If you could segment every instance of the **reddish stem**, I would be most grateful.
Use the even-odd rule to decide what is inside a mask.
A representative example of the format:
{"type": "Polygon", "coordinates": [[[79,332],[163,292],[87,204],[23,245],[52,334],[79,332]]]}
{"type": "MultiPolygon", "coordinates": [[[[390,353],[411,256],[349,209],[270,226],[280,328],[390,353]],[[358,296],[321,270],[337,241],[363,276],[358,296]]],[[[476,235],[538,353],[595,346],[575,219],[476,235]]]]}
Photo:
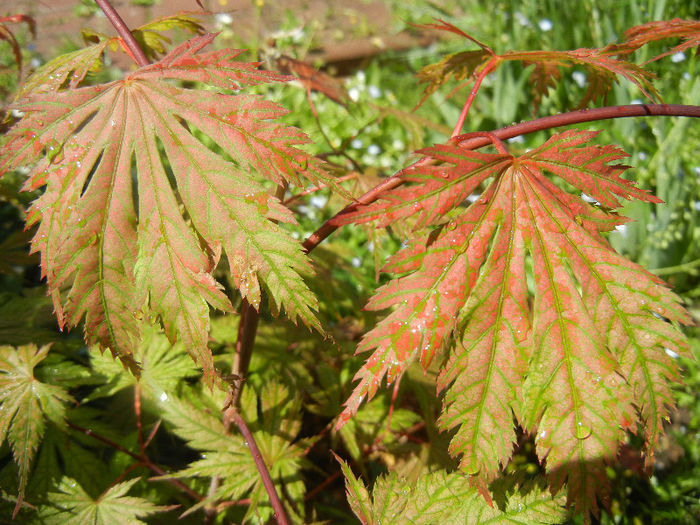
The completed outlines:
{"type": "Polygon", "coordinates": [[[113,26],[129,50],[132,57],[140,67],[146,66],[150,63],[145,54],[133,36],[129,28],[108,0],[96,0],[97,4],[113,26]]]}
{"type": "Polygon", "coordinates": [[[243,419],[235,406],[232,406],[225,411],[224,418],[234,422],[238,428],[246,442],[257,468],[271,503],[277,523],[280,525],[290,525],[286,513],[277,493],[266,464],[259,449],[252,433],[243,419]]]}
{"type": "Polygon", "coordinates": [[[482,71],[478,76],[472,88],[450,138],[457,136],[461,131],[472,103],[475,98],[480,87],[483,81],[496,67],[498,63],[498,59],[494,56],[486,65],[482,71]]]}
{"type": "MultiPolygon", "coordinates": [[[[619,118],[647,116],[682,116],[700,118],[700,106],[656,104],[636,104],[634,105],[614,106],[574,111],[541,118],[513,125],[496,130],[490,133],[499,139],[504,140],[518,136],[562,126],[566,126],[586,122],[619,118]]],[[[395,174],[364,194],[327,221],[304,241],[303,247],[307,254],[341,226],[334,221],[339,217],[353,212],[361,205],[366,205],[375,201],[383,194],[403,184],[401,176],[402,170],[395,174]]],[[[463,140],[458,136],[454,139],[460,146],[470,150],[480,148],[493,142],[491,138],[479,136],[473,137],[467,134],[463,140]]],[[[424,157],[416,162],[427,162],[424,157]]]]}
{"type": "MultiPolygon", "coordinates": [[[[94,432],[90,429],[85,428],[68,421],[68,426],[113,448],[135,459],[140,464],[144,466],[159,476],[167,476],[169,473],[151,462],[149,458],[144,455],[140,455],[130,451],[119,444],[101,435],[94,432]]],[[[164,480],[181,490],[197,501],[201,501],[205,498],[177,479],[170,478],[164,480]]]]}

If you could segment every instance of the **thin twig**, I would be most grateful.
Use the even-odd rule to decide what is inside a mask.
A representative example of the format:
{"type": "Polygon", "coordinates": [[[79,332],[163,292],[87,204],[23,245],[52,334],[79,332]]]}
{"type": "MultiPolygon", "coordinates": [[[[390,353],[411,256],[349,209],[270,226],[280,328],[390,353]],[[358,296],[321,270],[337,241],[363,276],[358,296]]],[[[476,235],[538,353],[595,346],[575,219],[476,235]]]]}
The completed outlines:
{"type": "Polygon", "coordinates": [[[471,106],[484,79],[497,67],[498,61],[497,57],[494,56],[484,68],[477,78],[464,105],[461,113],[452,133],[450,138],[453,138],[461,133],[466,117],[471,106]]]}
{"type": "MultiPolygon", "coordinates": [[[[490,133],[502,141],[518,136],[562,126],[566,126],[586,122],[619,118],[653,116],[680,116],[700,118],[700,106],[656,104],[637,104],[633,105],[614,106],[574,111],[532,120],[501,128],[490,133]]],[[[311,251],[341,226],[337,221],[338,218],[356,211],[359,206],[372,203],[385,193],[403,184],[402,170],[364,194],[327,221],[304,241],[302,246],[307,253],[311,251]]],[[[454,137],[452,141],[467,149],[477,149],[492,143],[490,138],[483,136],[474,137],[469,134],[454,137]]],[[[426,162],[425,157],[416,162],[426,162]]]]}
{"type": "Polygon", "coordinates": [[[277,493],[272,479],[252,433],[243,419],[235,406],[231,406],[225,412],[225,417],[235,423],[246,442],[253,458],[271,503],[276,521],[280,525],[288,525],[289,523],[286,513],[277,493]]]}
{"type": "Polygon", "coordinates": [[[129,28],[118,13],[111,4],[109,0],[96,0],[97,4],[114,27],[128,49],[133,59],[142,67],[149,65],[149,61],[145,54],[133,36],[129,28]]]}
{"type": "MultiPolygon", "coordinates": [[[[91,430],[68,421],[67,425],[72,428],[123,453],[133,458],[140,464],[147,468],[159,476],[166,476],[170,474],[151,462],[149,458],[130,451],[119,444],[91,430]]],[[[205,498],[177,479],[171,478],[167,478],[163,480],[173,485],[197,501],[201,501],[205,498]]]]}

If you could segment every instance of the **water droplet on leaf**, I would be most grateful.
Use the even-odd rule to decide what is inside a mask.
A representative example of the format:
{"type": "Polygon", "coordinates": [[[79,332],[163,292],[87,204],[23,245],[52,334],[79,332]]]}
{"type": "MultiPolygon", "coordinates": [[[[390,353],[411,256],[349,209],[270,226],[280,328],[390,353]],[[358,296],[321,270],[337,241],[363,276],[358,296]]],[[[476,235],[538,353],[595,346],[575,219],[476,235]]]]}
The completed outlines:
{"type": "Polygon", "coordinates": [[[581,440],[585,439],[591,436],[592,432],[591,428],[587,425],[581,422],[578,422],[576,428],[576,437],[581,440]]]}

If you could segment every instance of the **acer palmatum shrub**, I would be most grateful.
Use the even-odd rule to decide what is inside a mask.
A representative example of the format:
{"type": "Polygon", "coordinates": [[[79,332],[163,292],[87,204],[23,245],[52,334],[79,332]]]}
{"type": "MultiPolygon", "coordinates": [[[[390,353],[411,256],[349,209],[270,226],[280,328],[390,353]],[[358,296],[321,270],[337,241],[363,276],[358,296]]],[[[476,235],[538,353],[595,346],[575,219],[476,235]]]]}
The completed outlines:
{"type": "MultiPolygon", "coordinates": [[[[497,51],[441,19],[421,29],[456,34],[467,47],[419,70],[425,101],[451,79],[463,83],[452,94],[465,100],[448,141],[418,147],[411,163],[373,184],[348,149],[356,137],[337,144],[325,134],[331,152],[313,155],[305,131],[282,123],[288,110],[255,90],[294,78],[238,59],[242,51],[212,48],[214,39],[190,13],[167,17],[130,31],[107,0],[97,3],[118,31],[115,37],[86,32],[87,47],[47,62],[24,80],[6,110],[0,174],[33,197],[25,218],[49,297],[20,293],[2,307],[15,318],[37,316],[36,331],[25,318],[0,352],[0,435],[7,444],[2,493],[12,517],[38,523],[132,523],[180,518],[197,522],[303,522],[348,520],[341,498],[363,523],[559,523],[572,516],[587,523],[612,507],[614,468],[621,463],[648,475],[674,403],[672,388],[679,380],[678,359],[691,356],[681,326],[693,323],[681,300],[659,277],[612,250],[608,234],[629,222],[618,211],[625,201],[661,204],[661,199],[628,179],[627,153],[574,124],[617,118],[699,117],[699,106],[662,104],[650,65],[673,54],[694,52],[700,37],[700,22],[678,19],[633,26],[617,43],[567,51],[497,51]],[[461,133],[485,80],[511,62],[523,64],[534,112],[562,81],[562,72],[574,67],[586,76],[578,107],[597,105],[619,81],[630,82],[649,103],[572,110],[489,131],[461,133]],[[324,248],[324,241],[336,230],[365,224],[376,254],[387,234],[402,243],[382,268],[381,283],[361,313],[359,258],[353,251],[324,248]],[[341,208],[302,241],[295,224],[315,219],[298,201],[323,191],[341,208]],[[122,50],[138,65],[117,81],[93,82],[107,53],[122,50]],[[62,331],[81,325],[88,349],[76,335],[57,336],[40,319],[52,307],[62,331]],[[175,27],[196,35],[168,51],[162,31],[175,27]],[[550,138],[524,151],[509,139],[545,130],[550,138]],[[668,46],[639,63],[636,53],[660,42],[668,46]],[[370,492],[355,471],[375,480],[370,492]]],[[[301,83],[318,126],[323,130],[312,90],[350,110],[354,98],[340,81],[295,58],[279,55],[272,60],[301,83]]],[[[16,232],[2,240],[8,252],[21,252],[29,236],[16,232]]],[[[8,190],[7,216],[23,214],[22,197],[8,190]]],[[[16,41],[4,23],[1,34],[18,57],[16,41]]],[[[415,125],[420,118],[383,109],[415,125]]]]}

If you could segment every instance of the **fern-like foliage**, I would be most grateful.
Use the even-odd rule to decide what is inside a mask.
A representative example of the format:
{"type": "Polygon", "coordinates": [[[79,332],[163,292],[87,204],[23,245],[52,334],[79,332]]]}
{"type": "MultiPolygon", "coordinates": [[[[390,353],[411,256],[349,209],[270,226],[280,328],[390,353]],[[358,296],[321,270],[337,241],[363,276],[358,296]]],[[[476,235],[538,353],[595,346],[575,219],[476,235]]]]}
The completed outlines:
{"type": "Polygon", "coordinates": [[[135,478],[112,486],[96,498],[91,497],[75,480],[68,478],[63,478],[58,486],[58,491],[50,493],[48,497],[50,505],[43,505],[40,513],[41,523],[48,525],[83,525],[88,523],[96,525],[134,525],[144,523],[140,518],[152,515],[166,509],[166,507],[157,506],[142,498],[127,495],[130,489],[138,482],[140,478],[135,478]]]}
{"type": "Polygon", "coordinates": [[[470,484],[467,477],[459,473],[449,473],[438,471],[422,475],[415,482],[410,482],[392,473],[377,480],[370,495],[362,481],[355,477],[348,465],[339,459],[345,477],[347,497],[353,511],[363,525],[395,524],[404,523],[429,525],[438,523],[451,524],[477,523],[482,524],[548,524],[561,523],[567,514],[564,508],[565,498],[561,495],[553,497],[547,491],[534,487],[511,494],[503,510],[486,502],[470,484]]]}
{"type": "Polygon", "coordinates": [[[6,346],[0,346],[0,444],[7,438],[18,470],[18,482],[19,492],[15,514],[22,503],[29,476],[32,460],[43,437],[47,419],[60,426],[64,426],[65,403],[72,399],[64,389],[37,380],[34,375],[34,368],[47,356],[49,345],[39,348],[34,345],[27,345],[17,348],[6,346]]]}
{"type": "Polygon", "coordinates": [[[301,277],[311,269],[299,245],[276,224],[295,221],[290,211],[266,190],[265,182],[303,184],[304,180],[317,184],[327,179],[320,162],[295,147],[308,141],[302,132],[273,121],[286,112],[277,105],[254,96],[229,93],[259,83],[284,81],[286,77],[257,69],[257,64],[234,61],[240,51],[225,50],[199,53],[215,36],[199,36],[177,47],[162,60],[109,84],[74,88],[96,64],[108,41],[100,42],[87,51],[55,61],[37,74],[39,85],[49,77],[48,86],[28,88],[13,108],[25,114],[6,136],[0,156],[0,174],[19,166],[31,166],[26,189],[46,189],[29,211],[28,224],[40,223],[31,248],[41,253],[41,265],[60,325],[74,326],[84,317],[87,342],[101,344],[128,362],[139,338],[137,321],[150,314],[160,319],[170,340],[180,339],[211,381],[214,376],[213,360],[207,346],[210,306],[229,312],[231,304],[212,274],[223,251],[227,257],[233,281],[244,298],[259,308],[263,288],[267,289],[272,310],[321,330],[314,312],[316,300],[301,277]],[[211,86],[210,90],[179,87],[177,79],[211,86]],[[67,83],[71,89],[57,90],[67,83]]]}
{"type": "MultiPolygon", "coordinates": [[[[252,500],[244,521],[258,517],[262,524],[272,517],[273,511],[267,500],[267,495],[247,443],[240,434],[232,435],[226,430],[217,412],[212,413],[191,402],[172,399],[162,404],[165,420],[172,426],[175,433],[187,442],[189,446],[202,452],[202,458],[173,475],[184,478],[217,477],[221,479],[215,494],[210,494],[211,498],[190,510],[194,510],[200,506],[218,500],[237,500],[247,496],[252,500]]],[[[244,389],[241,401],[241,413],[251,430],[279,494],[285,495],[285,503],[291,515],[300,515],[299,520],[303,519],[305,486],[300,470],[310,466],[304,456],[304,449],[310,444],[309,440],[294,441],[301,429],[300,404],[284,385],[274,382],[262,388],[258,398],[254,390],[249,388],[244,389]],[[260,402],[260,417],[258,417],[258,402],[260,402]]]]}
{"type": "MultiPolygon", "coordinates": [[[[420,82],[427,84],[423,100],[451,78],[468,81],[490,73],[504,63],[510,61],[518,61],[528,65],[533,65],[530,76],[534,104],[537,106],[550,87],[555,86],[561,77],[561,69],[578,66],[584,69],[587,75],[587,88],[578,106],[582,108],[599,98],[607,94],[619,77],[624,78],[636,85],[646,97],[657,101],[660,97],[652,82],[654,74],[620,56],[628,54],[651,40],[651,36],[645,41],[634,34],[634,44],[609,45],[603,48],[584,48],[566,51],[521,51],[511,50],[498,55],[490,48],[447,22],[441,21],[437,24],[430,24],[423,27],[455,33],[478,45],[481,49],[455,53],[446,56],[438,62],[424,67],[418,74],[420,82]]],[[[675,33],[669,30],[665,36],[682,36],[675,33]]]]}
{"type": "Polygon", "coordinates": [[[452,143],[420,151],[431,161],[418,163],[404,171],[404,185],[385,195],[384,200],[357,210],[347,221],[374,221],[383,226],[411,216],[417,228],[431,228],[415,238],[384,267],[397,277],[379,289],[366,308],[378,310],[392,307],[392,312],[363,338],[357,352],[373,352],[355,377],[359,381],[340,418],[339,425],[353,415],[364,398],[373,396],[386,375],[388,383],[399,377],[416,358],[425,368],[441,348],[449,351],[437,383],[444,395],[444,407],[439,423],[442,428],[456,430],[449,449],[483,490],[512,456],[515,420],[536,436],[537,453],[546,465],[554,493],[567,481],[569,500],[582,512],[597,511],[597,496],[604,496],[607,485],[605,465],[611,462],[626,430],[641,422],[649,449],[657,442],[672,399],[668,382],[677,378],[677,367],[667,350],[682,354],[688,350],[683,335],[671,324],[691,321],[678,299],[658,278],[613,252],[603,234],[626,221],[614,213],[623,198],[655,202],[659,201],[619,175],[628,167],[610,163],[626,156],[618,147],[588,145],[594,132],[570,131],[555,135],[543,145],[517,158],[504,150],[494,154],[471,151],[452,143]],[[546,174],[554,175],[597,201],[596,206],[561,190],[546,174]],[[467,197],[488,182],[486,188],[468,208],[460,207],[467,197]]]}

